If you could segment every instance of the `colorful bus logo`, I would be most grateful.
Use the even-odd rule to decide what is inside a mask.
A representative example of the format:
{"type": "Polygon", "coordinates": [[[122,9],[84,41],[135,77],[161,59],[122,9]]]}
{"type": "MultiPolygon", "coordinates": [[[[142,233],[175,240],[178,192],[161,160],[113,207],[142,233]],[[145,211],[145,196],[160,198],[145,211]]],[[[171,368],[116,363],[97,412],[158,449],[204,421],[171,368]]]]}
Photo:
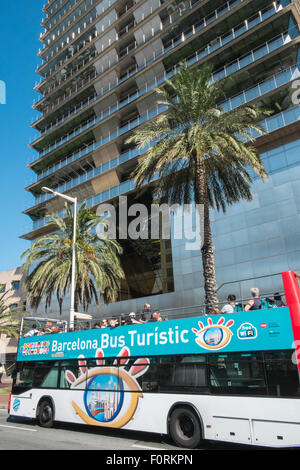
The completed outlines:
{"type": "Polygon", "coordinates": [[[86,388],[83,399],[85,410],[81,409],[77,403],[73,400],[72,405],[75,411],[85,423],[93,425],[114,427],[115,428],[120,428],[126,425],[133,417],[136,411],[139,401],[143,396],[142,391],[136,379],[142,375],[148,370],[150,362],[148,358],[140,358],[135,361],[128,371],[124,368],[129,362],[130,350],[125,346],[118,356],[120,363],[117,368],[117,359],[112,366],[106,366],[104,356],[102,349],[98,349],[96,355],[96,361],[97,367],[88,370],[84,356],[79,356],[79,360],[81,375],[76,379],[74,375],[71,371],[66,371],[66,378],[71,385],[71,389],[79,389],[86,380],[86,388]]]}
{"type": "Polygon", "coordinates": [[[115,375],[103,374],[105,375],[96,375],[89,380],[87,384],[87,389],[84,396],[85,407],[90,417],[93,418],[102,423],[111,422],[117,417],[121,410],[124,399],[124,392],[123,381],[115,375]]]}
{"type": "Polygon", "coordinates": [[[245,339],[253,339],[257,338],[257,329],[249,322],[245,322],[238,328],[237,333],[238,338],[242,340],[245,339]]]}
{"type": "Polygon", "coordinates": [[[233,333],[229,328],[234,324],[234,320],[230,320],[225,323],[224,316],[218,320],[218,321],[215,325],[210,317],[207,320],[208,325],[205,327],[203,322],[199,321],[198,324],[200,328],[199,330],[192,328],[192,330],[196,336],[195,340],[198,345],[203,348],[210,350],[218,350],[223,348],[228,345],[232,337],[233,333]]]}
{"type": "Polygon", "coordinates": [[[20,399],[16,398],[14,401],[12,406],[14,411],[17,412],[19,410],[21,403],[20,399]]]}

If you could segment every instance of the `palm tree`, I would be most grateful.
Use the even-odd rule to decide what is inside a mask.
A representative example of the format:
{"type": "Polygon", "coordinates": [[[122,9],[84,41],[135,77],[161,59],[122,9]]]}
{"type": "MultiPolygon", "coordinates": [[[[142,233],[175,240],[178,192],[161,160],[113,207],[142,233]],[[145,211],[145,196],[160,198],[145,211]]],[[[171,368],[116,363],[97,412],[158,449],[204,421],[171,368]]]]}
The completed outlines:
{"type": "Polygon", "coordinates": [[[10,337],[18,338],[20,326],[20,322],[18,321],[16,312],[11,311],[8,302],[13,296],[9,294],[11,294],[11,290],[5,292],[0,294],[0,334],[5,334],[10,337]]]}
{"type": "Polygon", "coordinates": [[[151,182],[157,174],[159,179],[155,187],[154,193],[158,203],[167,202],[171,204],[188,204],[195,202],[203,217],[202,254],[206,310],[210,314],[215,313],[218,304],[213,245],[210,220],[210,208],[226,211],[226,206],[241,200],[251,201],[252,197],[250,188],[252,179],[248,168],[252,168],[262,180],[268,176],[257,151],[253,144],[253,130],[260,135],[264,133],[259,121],[269,113],[254,105],[245,105],[225,113],[220,104],[224,97],[224,81],[216,82],[211,80],[212,67],[207,64],[198,69],[194,69],[183,63],[172,80],[167,80],[164,89],[155,89],[158,96],[158,104],[167,107],[167,112],[137,130],[127,141],[142,149],[151,144],[150,148],[133,173],[138,187],[151,182]]]}
{"type": "MultiPolygon", "coordinates": [[[[96,233],[96,227],[100,222],[105,224],[102,219],[93,212],[85,207],[85,202],[78,209],[77,220],[76,263],[75,294],[75,308],[77,312],[80,303],[85,311],[94,299],[97,305],[99,301],[99,292],[101,292],[105,303],[115,300],[120,281],[124,276],[119,260],[122,250],[118,242],[104,237],[100,238],[96,233]]],[[[67,217],[65,221],[56,215],[48,214],[49,220],[48,225],[56,225],[57,231],[41,237],[35,240],[30,248],[23,253],[22,257],[27,257],[24,266],[26,270],[33,268],[26,280],[26,286],[28,290],[28,298],[32,308],[37,309],[44,296],[46,310],[50,306],[53,294],[56,294],[61,314],[64,297],[69,290],[71,285],[73,222],[73,215],[70,205],[66,204],[67,217]]]]}

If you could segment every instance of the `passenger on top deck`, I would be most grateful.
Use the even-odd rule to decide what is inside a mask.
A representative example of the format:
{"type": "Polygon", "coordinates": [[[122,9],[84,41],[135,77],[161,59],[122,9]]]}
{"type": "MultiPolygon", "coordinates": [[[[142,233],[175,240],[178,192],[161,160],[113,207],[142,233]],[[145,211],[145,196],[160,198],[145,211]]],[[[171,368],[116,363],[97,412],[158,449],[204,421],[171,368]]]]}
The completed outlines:
{"type": "Polygon", "coordinates": [[[38,325],[34,324],[32,325],[32,329],[27,332],[24,336],[25,337],[29,337],[37,335],[39,332],[38,328],[37,330],[37,326],[38,325]]]}
{"type": "Polygon", "coordinates": [[[230,314],[235,312],[236,300],[236,296],[233,294],[229,294],[227,298],[227,303],[225,304],[221,310],[220,311],[217,307],[216,312],[218,314],[230,314]]]}
{"type": "Polygon", "coordinates": [[[262,301],[259,295],[259,289],[257,288],[252,288],[251,291],[252,299],[249,300],[244,309],[245,313],[246,312],[250,310],[260,310],[262,306],[262,301]]]}
{"type": "Polygon", "coordinates": [[[277,292],[276,294],[275,292],[273,299],[275,303],[276,306],[279,307],[284,307],[285,305],[285,304],[282,300],[281,295],[277,292]]]}
{"type": "Polygon", "coordinates": [[[145,322],[141,320],[137,320],[136,317],[136,316],[135,312],[131,312],[129,315],[130,324],[144,324],[145,322]]]}

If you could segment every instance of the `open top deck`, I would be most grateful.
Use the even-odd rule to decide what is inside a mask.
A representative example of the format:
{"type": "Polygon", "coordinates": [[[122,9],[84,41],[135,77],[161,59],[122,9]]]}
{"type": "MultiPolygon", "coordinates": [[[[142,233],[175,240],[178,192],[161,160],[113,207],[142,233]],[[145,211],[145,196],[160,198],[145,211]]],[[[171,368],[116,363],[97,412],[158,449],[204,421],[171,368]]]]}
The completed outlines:
{"type": "Polygon", "coordinates": [[[75,359],[81,356],[92,358],[96,356],[100,349],[106,357],[116,357],[122,348],[126,348],[129,356],[181,354],[196,354],[210,352],[226,352],[264,350],[287,350],[292,349],[294,339],[289,307],[276,308],[223,315],[218,315],[180,319],[135,325],[127,325],[109,329],[94,329],[82,331],[21,338],[19,344],[17,360],[23,361],[75,359]]]}
{"type": "MultiPolygon", "coordinates": [[[[93,328],[92,321],[88,322],[86,330],[68,331],[66,322],[57,320],[39,319],[49,325],[55,322],[54,331],[20,338],[19,343],[17,361],[25,361],[71,359],[75,359],[81,356],[93,358],[98,354],[100,349],[105,357],[116,357],[122,348],[127,348],[127,354],[131,356],[154,355],[183,354],[196,354],[210,352],[233,352],[273,350],[289,350],[294,349],[296,342],[300,340],[299,331],[300,294],[299,283],[300,275],[290,271],[282,274],[287,305],[279,308],[272,308],[264,301],[260,310],[236,312],[229,314],[218,314],[209,316],[195,312],[189,315],[184,314],[173,319],[160,317],[160,321],[149,321],[142,324],[121,324],[115,327],[93,328]]],[[[29,321],[34,321],[35,317],[29,317],[29,321]]]]}

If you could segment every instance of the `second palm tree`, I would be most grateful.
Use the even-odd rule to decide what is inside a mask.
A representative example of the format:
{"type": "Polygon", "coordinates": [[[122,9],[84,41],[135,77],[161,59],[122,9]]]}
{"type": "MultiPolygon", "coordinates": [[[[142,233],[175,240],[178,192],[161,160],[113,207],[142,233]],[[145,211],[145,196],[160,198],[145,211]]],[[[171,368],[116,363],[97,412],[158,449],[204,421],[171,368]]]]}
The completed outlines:
{"type": "MultiPolygon", "coordinates": [[[[115,300],[119,289],[119,284],[124,275],[119,258],[122,250],[118,242],[104,237],[100,239],[96,232],[97,225],[103,222],[101,218],[82,204],[78,211],[77,219],[75,293],[75,312],[81,305],[86,312],[93,299],[97,305],[101,294],[105,303],[115,300]]],[[[69,292],[71,283],[72,255],[73,214],[69,205],[66,204],[67,216],[65,220],[55,215],[49,215],[49,225],[56,227],[56,231],[35,240],[30,249],[24,252],[23,257],[27,257],[23,267],[31,271],[26,280],[26,286],[28,290],[28,297],[32,308],[37,309],[44,297],[46,310],[50,305],[54,294],[57,298],[61,314],[64,297],[69,292]]]]}

